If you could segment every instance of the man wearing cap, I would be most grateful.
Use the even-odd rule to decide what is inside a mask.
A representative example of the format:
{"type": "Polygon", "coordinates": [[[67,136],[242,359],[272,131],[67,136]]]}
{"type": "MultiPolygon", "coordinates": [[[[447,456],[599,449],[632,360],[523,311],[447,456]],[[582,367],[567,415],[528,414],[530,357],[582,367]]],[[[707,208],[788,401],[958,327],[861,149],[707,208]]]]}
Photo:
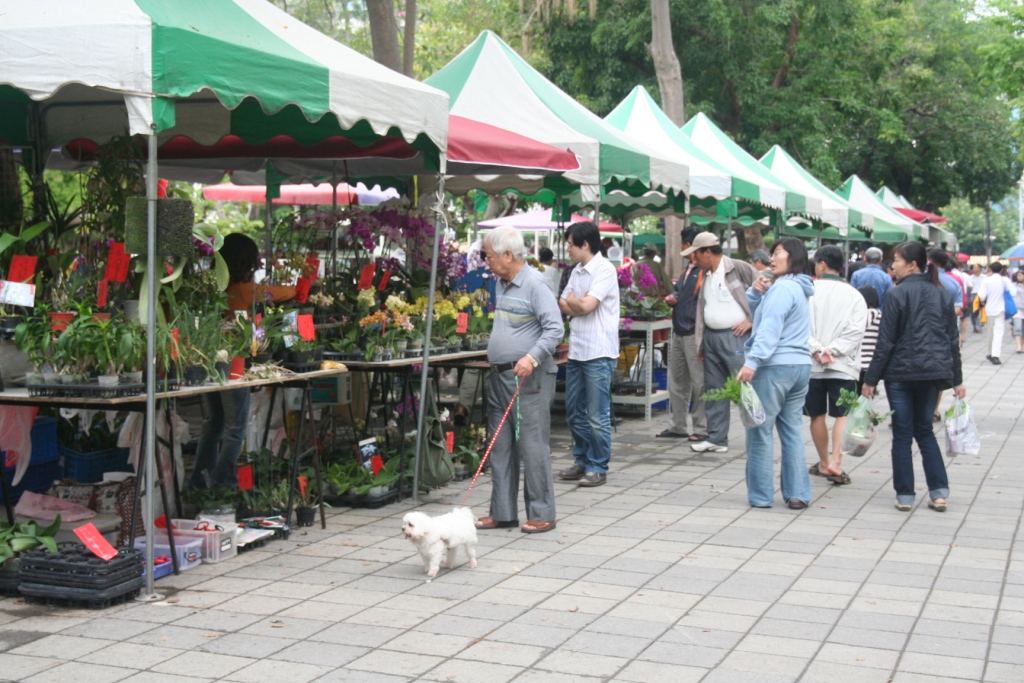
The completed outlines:
{"type": "MultiPolygon", "coordinates": [[[[704,389],[708,392],[723,388],[729,377],[736,374],[744,363],[744,343],[749,338],[753,316],[746,298],[746,291],[758,277],[758,272],[751,264],[724,256],[718,237],[711,233],[706,232],[697,234],[690,247],[681,253],[704,271],[696,322],[696,343],[704,368],[704,389]]],[[[691,450],[698,452],[726,452],[728,448],[728,433],[730,421],[730,402],[726,400],[705,402],[708,431],[707,440],[691,444],[691,450]]]]}

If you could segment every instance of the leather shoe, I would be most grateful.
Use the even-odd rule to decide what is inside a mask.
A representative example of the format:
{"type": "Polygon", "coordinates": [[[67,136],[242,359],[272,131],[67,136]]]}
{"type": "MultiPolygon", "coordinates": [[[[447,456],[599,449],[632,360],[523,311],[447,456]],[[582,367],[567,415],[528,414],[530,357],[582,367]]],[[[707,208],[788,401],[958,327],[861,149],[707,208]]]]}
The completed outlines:
{"type": "Polygon", "coordinates": [[[561,480],[579,480],[585,475],[585,467],[575,464],[559,471],[558,475],[561,480]]]}
{"type": "Polygon", "coordinates": [[[792,510],[796,510],[798,511],[803,510],[807,508],[807,503],[797,499],[792,499],[787,502],[787,507],[792,510]]]}
{"type": "Polygon", "coordinates": [[[579,486],[584,487],[594,487],[602,485],[606,483],[606,475],[594,472],[587,472],[579,481],[579,486]]]}

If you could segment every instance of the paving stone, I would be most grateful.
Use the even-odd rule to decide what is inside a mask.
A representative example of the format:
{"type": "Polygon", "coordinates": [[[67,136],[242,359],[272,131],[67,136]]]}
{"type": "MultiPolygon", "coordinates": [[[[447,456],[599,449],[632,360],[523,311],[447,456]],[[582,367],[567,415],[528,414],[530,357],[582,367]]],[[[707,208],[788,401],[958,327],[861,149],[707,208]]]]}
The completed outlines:
{"type": "Polygon", "coordinates": [[[330,672],[330,668],[303,663],[267,659],[263,659],[224,677],[224,681],[236,681],[240,683],[262,683],[283,680],[289,683],[308,683],[317,679],[330,672]]]}
{"type": "Polygon", "coordinates": [[[409,677],[420,676],[445,660],[441,657],[402,652],[378,650],[370,652],[347,665],[347,668],[409,677]]]}
{"type": "Polygon", "coordinates": [[[78,662],[67,662],[40,672],[22,679],[26,683],[65,683],[70,680],[76,683],[114,683],[122,680],[132,675],[135,671],[131,669],[78,662]]]}
{"type": "Polygon", "coordinates": [[[79,657],[77,661],[103,665],[115,664],[119,666],[135,669],[148,669],[161,663],[179,656],[181,651],[166,648],[150,646],[132,643],[120,643],[111,644],[79,657]]]}

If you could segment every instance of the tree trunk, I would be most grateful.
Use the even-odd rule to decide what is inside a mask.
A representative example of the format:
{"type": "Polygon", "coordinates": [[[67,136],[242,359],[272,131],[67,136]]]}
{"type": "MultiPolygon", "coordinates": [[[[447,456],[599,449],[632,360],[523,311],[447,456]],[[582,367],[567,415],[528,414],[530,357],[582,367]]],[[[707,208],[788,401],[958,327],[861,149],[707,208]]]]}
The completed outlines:
{"type": "Polygon", "coordinates": [[[7,148],[0,148],[0,228],[16,228],[15,232],[19,230],[24,216],[24,204],[17,165],[15,162],[13,149],[7,148]]]}
{"type": "MultiPolygon", "coordinates": [[[[685,121],[683,81],[680,64],[673,43],[669,7],[669,0],[651,0],[652,42],[648,47],[655,67],[661,97],[662,107],[666,114],[677,126],[681,126],[685,121]]],[[[680,255],[681,248],[680,233],[684,226],[683,218],[671,216],[665,219],[665,268],[670,277],[678,274],[681,270],[682,259],[680,255]]]]}
{"type": "Polygon", "coordinates": [[[755,223],[750,226],[745,226],[743,229],[744,245],[740,246],[741,254],[744,248],[747,255],[758,249],[765,249],[765,245],[761,231],[761,227],[759,223],[755,223]]]}
{"type": "Polygon", "coordinates": [[[366,0],[367,11],[370,25],[374,60],[401,74],[402,60],[398,45],[398,34],[397,23],[392,0],[366,0]]]}
{"type": "Polygon", "coordinates": [[[415,39],[417,15],[417,0],[405,0],[404,36],[403,39],[403,73],[410,78],[414,78],[415,39]]]}

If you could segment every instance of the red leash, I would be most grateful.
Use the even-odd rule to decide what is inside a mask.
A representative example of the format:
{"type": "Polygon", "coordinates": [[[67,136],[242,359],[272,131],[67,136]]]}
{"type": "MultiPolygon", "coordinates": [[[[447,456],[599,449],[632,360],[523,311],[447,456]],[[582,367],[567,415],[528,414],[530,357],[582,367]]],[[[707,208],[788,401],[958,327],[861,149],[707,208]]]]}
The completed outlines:
{"type": "Polygon", "coordinates": [[[467,490],[464,498],[461,507],[465,507],[466,501],[484,467],[498,437],[507,419],[509,413],[516,400],[521,387],[521,382],[517,382],[517,387],[489,444],[474,476],[467,490]]]}

